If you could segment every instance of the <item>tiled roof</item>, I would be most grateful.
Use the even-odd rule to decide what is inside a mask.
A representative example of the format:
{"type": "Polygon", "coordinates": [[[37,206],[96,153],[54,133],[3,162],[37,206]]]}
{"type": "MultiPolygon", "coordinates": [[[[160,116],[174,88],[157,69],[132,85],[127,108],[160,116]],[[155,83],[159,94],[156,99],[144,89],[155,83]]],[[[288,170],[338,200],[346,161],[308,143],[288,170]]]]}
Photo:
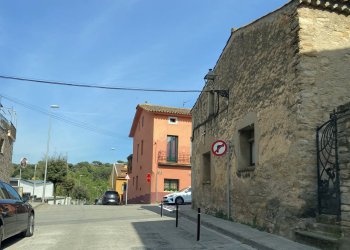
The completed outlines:
{"type": "Polygon", "coordinates": [[[185,108],[180,108],[172,107],[162,106],[147,104],[140,104],[137,106],[147,111],[157,113],[175,114],[182,115],[191,115],[190,113],[191,109],[185,108]]]}
{"type": "Polygon", "coordinates": [[[349,15],[350,13],[350,1],[348,0],[299,0],[301,4],[304,4],[312,6],[329,10],[334,11],[340,12],[349,15]]]}
{"type": "Polygon", "coordinates": [[[127,165],[125,164],[116,164],[115,168],[117,177],[121,178],[125,178],[127,171],[127,165]]]}

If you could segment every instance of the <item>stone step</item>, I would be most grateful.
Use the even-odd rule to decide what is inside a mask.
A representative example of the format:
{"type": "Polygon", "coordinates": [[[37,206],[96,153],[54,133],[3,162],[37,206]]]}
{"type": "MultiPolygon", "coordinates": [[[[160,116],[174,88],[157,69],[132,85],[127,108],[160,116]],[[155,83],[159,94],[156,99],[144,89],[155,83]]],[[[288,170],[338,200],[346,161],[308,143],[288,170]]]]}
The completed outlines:
{"type": "Polygon", "coordinates": [[[321,215],[318,215],[316,219],[318,223],[328,224],[335,225],[339,223],[337,220],[337,216],[335,215],[319,214],[321,215]]]}
{"type": "Polygon", "coordinates": [[[340,237],[341,235],[341,227],[338,225],[327,224],[321,223],[313,223],[311,227],[310,225],[309,231],[319,232],[321,233],[333,235],[335,237],[340,237]]]}
{"type": "Polygon", "coordinates": [[[334,234],[328,233],[310,231],[302,230],[296,230],[294,231],[295,233],[296,239],[298,242],[306,244],[320,248],[320,249],[335,250],[339,249],[339,237],[335,236],[334,234]]]}

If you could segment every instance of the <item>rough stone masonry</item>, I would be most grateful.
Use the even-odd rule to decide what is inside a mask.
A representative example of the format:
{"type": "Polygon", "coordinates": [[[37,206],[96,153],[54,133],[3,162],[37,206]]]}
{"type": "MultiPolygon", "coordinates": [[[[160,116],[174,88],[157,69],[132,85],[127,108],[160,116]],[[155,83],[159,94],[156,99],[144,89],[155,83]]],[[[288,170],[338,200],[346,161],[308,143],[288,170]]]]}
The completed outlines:
{"type": "Polygon", "coordinates": [[[317,180],[315,134],[316,127],[329,119],[329,113],[338,106],[350,101],[350,22],[348,1],[304,1],[294,0],[277,10],[239,29],[233,29],[227,43],[212,72],[216,76],[214,80],[207,80],[203,90],[192,110],[193,131],[192,140],[192,170],[193,206],[205,208],[206,212],[251,225],[258,228],[292,238],[292,230],[300,218],[316,216],[317,210],[317,180]],[[219,139],[226,141],[230,146],[226,155],[219,157],[211,154],[212,143],[219,139]],[[218,90],[229,90],[229,98],[222,96],[218,90]]]}

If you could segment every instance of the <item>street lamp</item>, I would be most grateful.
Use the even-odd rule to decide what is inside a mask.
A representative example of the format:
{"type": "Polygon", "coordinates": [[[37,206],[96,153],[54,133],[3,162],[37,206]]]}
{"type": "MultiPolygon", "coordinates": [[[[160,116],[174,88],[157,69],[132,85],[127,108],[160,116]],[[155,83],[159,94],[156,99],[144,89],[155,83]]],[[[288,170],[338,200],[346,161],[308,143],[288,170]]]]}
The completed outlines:
{"type": "MultiPolygon", "coordinates": [[[[45,166],[44,179],[43,192],[42,203],[46,202],[45,201],[46,182],[47,176],[48,159],[49,149],[50,140],[51,128],[51,123],[52,123],[51,119],[51,115],[50,113],[49,120],[48,136],[47,145],[46,154],[45,158],[46,158],[45,162],[45,166]]],[[[50,105],[50,108],[54,109],[58,109],[60,107],[57,105],[50,105]]]]}
{"type": "MultiPolygon", "coordinates": [[[[111,184],[112,182],[112,186],[111,190],[115,191],[114,182],[115,182],[115,178],[114,175],[115,177],[114,171],[115,173],[115,163],[113,163],[112,166],[112,178],[111,176],[112,180],[111,184]]],[[[115,148],[111,148],[112,151],[117,150],[115,148]]]]}

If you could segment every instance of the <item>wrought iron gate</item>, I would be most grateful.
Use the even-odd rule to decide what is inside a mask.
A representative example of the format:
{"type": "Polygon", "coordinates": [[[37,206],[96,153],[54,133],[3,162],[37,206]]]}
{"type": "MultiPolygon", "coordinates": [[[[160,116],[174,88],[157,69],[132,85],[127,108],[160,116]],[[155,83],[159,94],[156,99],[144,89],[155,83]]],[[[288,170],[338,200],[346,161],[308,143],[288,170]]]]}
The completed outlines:
{"type": "Polygon", "coordinates": [[[317,146],[317,159],[318,181],[318,204],[319,214],[324,214],[337,215],[338,221],[340,218],[340,188],[339,173],[338,150],[338,140],[337,136],[338,134],[337,127],[338,113],[334,111],[330,116],[330,120],[317,128],[316,140],[317,146]]]}

